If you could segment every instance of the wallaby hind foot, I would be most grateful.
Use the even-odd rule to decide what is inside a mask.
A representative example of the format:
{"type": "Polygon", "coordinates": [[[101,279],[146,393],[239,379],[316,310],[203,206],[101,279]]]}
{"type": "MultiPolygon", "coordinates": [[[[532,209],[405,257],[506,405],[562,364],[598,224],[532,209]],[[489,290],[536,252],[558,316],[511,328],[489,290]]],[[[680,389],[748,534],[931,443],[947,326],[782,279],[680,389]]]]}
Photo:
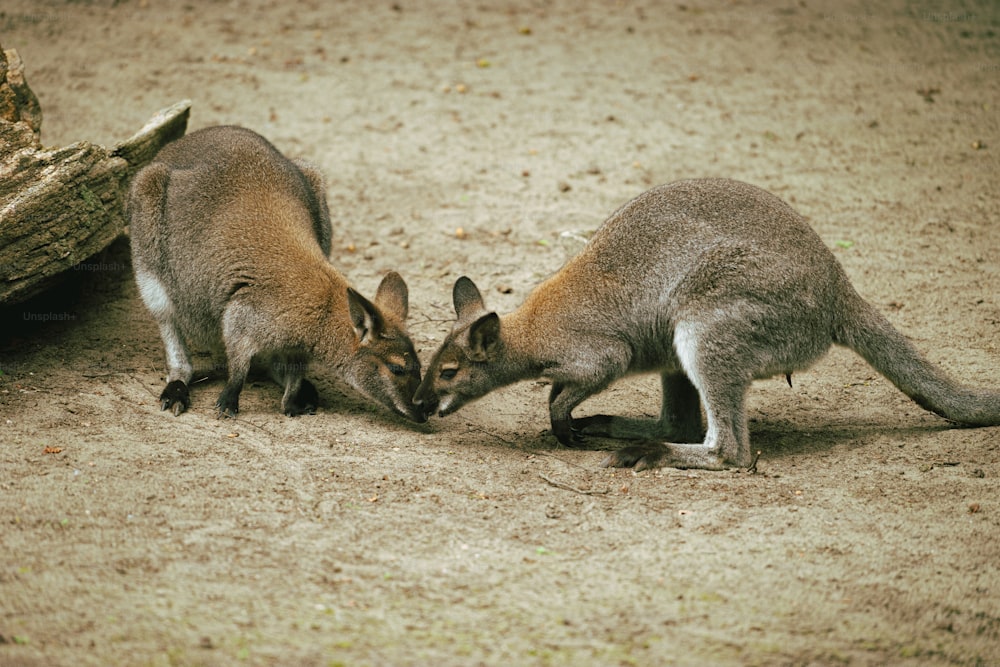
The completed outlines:
{"type": "Polygon", "coordinates": [[[615,415],[599,414],[572,419],[572,430],[578,442],[585,443],[591,438],[602,438],[629,441],[655,440],[684,443],[700,442],[705,434],[699,418],[699,409],[695,408],[693,415],[697,421],[692,421],[688,424],[674,424],[640,418],[634,418],[615,415]]]}
{"type": "Polygon", "coordinates": [[[728,467],[727,462],[717,455],[709,451],[702,444],[669,444],[653,442],[646,442],[624,447],[609,454],[601,463],[601,467],[633,468],[636,472],[662,467],[674,467],[680,469],[724,470],[728,467]]]}

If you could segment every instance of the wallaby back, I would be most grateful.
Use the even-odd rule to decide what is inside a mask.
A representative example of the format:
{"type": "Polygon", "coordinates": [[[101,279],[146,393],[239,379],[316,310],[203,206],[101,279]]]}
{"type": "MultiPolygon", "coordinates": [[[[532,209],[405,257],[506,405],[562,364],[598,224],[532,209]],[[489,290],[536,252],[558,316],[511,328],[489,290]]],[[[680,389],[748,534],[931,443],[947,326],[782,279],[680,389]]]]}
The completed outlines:
{"type": "Polygon", "coordinates": [[[964,388],[928,362],[880,315],[857,295],[835,257],[800,215],[774,195],[748,184],[724,179],[697,179],[660,186],[636,197],[610,216],[578,255],[533,291],[516,311],[500,317],[486,309],[478,289],[468,278],[460,278],[452,291],[458,320],[430,364],[415,401],[444,415],[497,387],[539,375],[553,381],[549,402],[553,432],[562,443],[575,446],[583,435],[669,440],[671,444],[627,447],[609,458],[608,465],[720,467],[726,464],[749,465],[751,458],[745,412],[745,392],[753,380],[793,372],[811,366],[834,342],[852,347],[918,403],[952,420],[973,425],[1000,425],[1000,393],[964,388]],[[571,412],[578,404],[619,377],[636,372],[660,372],[665,396],[659,421],[650,428],[605,415],[573,420],[571,412]],[[704,407],[708,430],[701,444],[690,444],[701,430],[698,403],[704,407]]]}
{"type": "Polygon", "coordinates": [[[310,359],[325,363],[363,394],[414,420],[425,418],[410,402],[419,381],[419,362],[404,326],[408,305],[407,287],[398,274],[387,274],[373,303],[349,287],[347,280],[328,261],[332,234],[322,175],[307,163],[289,161],[264,138],[245,128],[222,126],[196,131],[165,147],[151,164],[137,174],[130,190],[129,211],[134,267],[141,295],[160,326],[167,349],[169,376],[162,403],[178,413],[187,407],[187,386],[191,376],[188,342],[225,350],[231,377],[217,404],[223,415],[238,411],[238,397],[252,358],[265,361],[286,390],[282,405],[288,414],[314,410],[317,392],[302,376],[310,359]]]}

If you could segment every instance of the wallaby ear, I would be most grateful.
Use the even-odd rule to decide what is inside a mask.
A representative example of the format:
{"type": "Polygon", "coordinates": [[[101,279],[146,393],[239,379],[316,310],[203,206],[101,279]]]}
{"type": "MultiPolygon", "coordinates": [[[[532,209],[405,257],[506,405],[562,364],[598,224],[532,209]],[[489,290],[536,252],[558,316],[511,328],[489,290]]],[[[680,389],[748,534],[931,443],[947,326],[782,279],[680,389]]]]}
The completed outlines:
{"type": "Polygon", "coordinates": [[[374,300],[378,307],[396,316],[401,320],[405,320],[408,314],[408,288],[402,277],[396,271],[391,271],[384,276],[377,290],[374,300]]]}
{"type": "Polygon", "coordinates": [[[352,288],[348,287],[347,292],[350,316],[356,334],[361,344],[366,344],[373,338],[378,336],[384,329],[384,324],[382,316],[377,307],[358,292],[352,288]]]}
{"type": "Polygon", "coordinates": [[[453,290],[453,301],[457,316],[459,320],[471,319],[471,317],[486,310],[483,299],[479,290],[472,280],[465,276],[463,276],[456,280],[453,290]]]}
{"type": "Polygon", "coordinates": [[[475,362],[483,362],[492,361],[500,341],[500,321],[498,316],[494,311],[481,317],[470,326],[469,333],[469,358],[475,362]]]}

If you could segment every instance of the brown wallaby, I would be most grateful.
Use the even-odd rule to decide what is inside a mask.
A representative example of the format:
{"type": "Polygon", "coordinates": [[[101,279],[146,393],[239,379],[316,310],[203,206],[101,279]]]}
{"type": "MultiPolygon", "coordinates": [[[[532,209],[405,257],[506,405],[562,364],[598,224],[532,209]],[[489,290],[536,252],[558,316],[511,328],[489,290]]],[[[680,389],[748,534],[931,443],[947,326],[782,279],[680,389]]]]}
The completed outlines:
{"type": "Polygon", "coordinates": [[[487,310],[477,286],[467,277],[458,278],[452,293],[458,321],[433,358],[413,401],[443,416],[494,389],[526,378],[545,377],[552,381],[549,403],[552,432],[564,446],[579,446],[583,435],[647,440],[612,453],[603,464],[640,469],[661,466],[716,469],[752,463],[744,398],[751,381],[806,368],[836,343],[851,348],[921,406],[954,422],[975,426],[1000,425],[1000,393],[963,387],[926,360],[879,312],[856,293],[839,263],[801,216],[775,196],[756,187],[729,179],[686,180],[654,188],[625,204],[600,227],[584,249],[553,276],[536,288],[516,311],[502,317],[487,310]],[[660,372],[663,394],[661,413],[652,433],[639,421],[603,415],[572,419],[572,409],[619,377],[641,372],[660,372]],[[707,432],[703,431],[698,398],[706,414],[707,432]]]}
{"type": "Polygon", "coordinates": [[[283,388],[282,410],[291,416],[315,411],[319,392],[303,376],[311,359],[340,374],[358,392],[413,420],[426,421],[426,415],[411,402],[420,381],[420,363],[403,324],[408,312],[408,287],[398,274],[391,272],[382,279],[373,303],[358,293],[328,261],[332,233],[322,174],[308,163],[289,161],[261,136],[241,127],[221,126],[196,131],[164,147],[153,162],[137,173],[130,188],[128,210],[134,270],[141,297],[157,322],[167,351],[168,382],[160,397],[161,407],[179,414],[190,406],[188,385],[193,373],[187,343],[225,351],[230,377],[217,402],[220,417],[238,413],[238,399],[253,360],[262,361],[283,388]]]}

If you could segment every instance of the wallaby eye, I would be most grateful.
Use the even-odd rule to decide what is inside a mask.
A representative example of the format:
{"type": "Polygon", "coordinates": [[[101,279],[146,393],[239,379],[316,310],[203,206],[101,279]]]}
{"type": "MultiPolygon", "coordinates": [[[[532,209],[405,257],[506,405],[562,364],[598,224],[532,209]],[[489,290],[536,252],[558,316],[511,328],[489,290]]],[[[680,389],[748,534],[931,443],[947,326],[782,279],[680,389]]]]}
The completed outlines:
{"type": "Polygon", "coordinates": [[[388,363],[387,366],[389,370],[393,375],[398,376],[403,376],[407,374],[405,367],[401,365],[393,363],[388,363]]]}
{"type": "Polygon", "coordinates": [[[440,371],[439,376],[442,380],[450,381],[450,380],[454,379],[457,374],[458,369],[454,368],[445,368],[440,371]]]}

